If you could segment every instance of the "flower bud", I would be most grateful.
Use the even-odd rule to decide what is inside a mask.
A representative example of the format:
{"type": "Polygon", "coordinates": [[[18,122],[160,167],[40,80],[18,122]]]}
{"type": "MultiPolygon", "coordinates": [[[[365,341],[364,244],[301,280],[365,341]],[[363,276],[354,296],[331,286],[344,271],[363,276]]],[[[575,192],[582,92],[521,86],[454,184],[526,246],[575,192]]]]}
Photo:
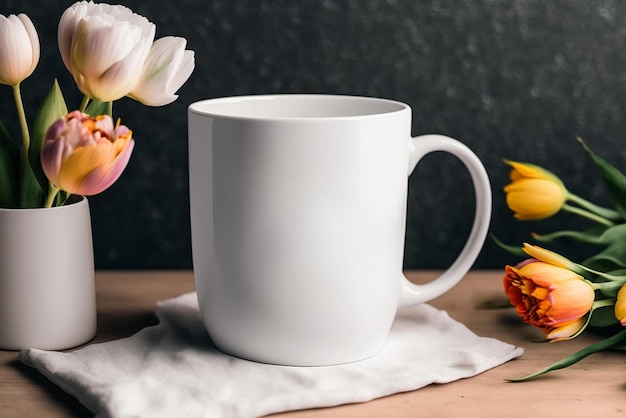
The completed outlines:
{"type": "Polygon", "coordinates": [[[15,86],[26,78],[31,75],[37,65],[40,55],[40,46],[37,33],[33,24],[26,14],[19,14],[18,16],[12,15],[6,17],[0,14],[0,84],[15,86]]]}
{"type": "Polygon", "coordinates": [[[120,125],[114,126],[109,116],[103,115],[93,118],[78,111],[74,111],[51,125],[46,134],[41,153],[41,162],[44,173],[54,186],[69,193],[89,196],[100,193],[112,185],[120,176],[128,162],[134,146],[132,132],[126,126],[120,125]]]}
{"type": "Polygon", "coordinates": [[[514,217],[520,220],[541,220],[554,215],[562,208],[567,198],[568,192],[560,179],[550,172],[535,165],[505,160],[505,163],[512,167],[510,177],[512,182],[504,188],[507,204],[514,213],[514,217]]]}

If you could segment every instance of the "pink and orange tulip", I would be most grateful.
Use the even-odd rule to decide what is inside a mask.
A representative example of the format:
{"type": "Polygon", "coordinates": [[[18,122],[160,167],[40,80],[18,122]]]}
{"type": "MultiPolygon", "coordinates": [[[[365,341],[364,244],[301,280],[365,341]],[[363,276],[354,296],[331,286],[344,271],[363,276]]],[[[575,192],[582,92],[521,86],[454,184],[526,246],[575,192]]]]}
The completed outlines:
{"type": "Polygon", "coordinates": [[[109,116],[103,115],[94,118],[78,111],[74,111],[52,124],[48,130],[42,147],[41,160],[43,170],[54,187],[72,194],[87,195],[95,195],[110,187],[120,176],[128,162],[134,146],[131,130],[122,125],[115,126],[109,116]]]}
{"type": "Polygon", "coordinates": [[[586,324],[585,316],[589,313],[594,302],[595,294],[593,288],[583,277],[568,269],[533,259],[522,263],[515,267],[507,266],[503,282],[505,291],[520,316],[527,322],[541,329],[550,340],[559,340],[571,338],[579,333],[586,324]]]}

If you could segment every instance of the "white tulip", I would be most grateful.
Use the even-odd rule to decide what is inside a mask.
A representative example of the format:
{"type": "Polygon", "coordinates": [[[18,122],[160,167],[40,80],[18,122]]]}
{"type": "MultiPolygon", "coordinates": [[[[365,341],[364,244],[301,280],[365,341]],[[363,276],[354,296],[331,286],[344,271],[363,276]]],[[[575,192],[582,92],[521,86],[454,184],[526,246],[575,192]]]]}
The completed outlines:
{"type": "Polygon", "coordinates": [[[144,17],[134,13],[126,7],[118,5],[96,4],[92,2],[80,1],[68,8],[61,17],[58,29],[58,43],[63,62],[73,76],[78,87],[83,94],[103,102],[114,101],[128,94],[138,83],[144,63],[152,45],[155,34],[155,25],[144,17]]]}
{"type": "Polygon", "coordinates": [[[171,103],[177,99],[176,91],[187,81],[194,69],[195,65],[194,51],[184,49],[187,43],[184,38],[169,36],[156,40],[153,44],[144,65],[140,81],[128,96],[146,105],[153,106],[161,106],[171,103]]]}
{"type": "Polygon", "coordinates": [[[39,60],[40,54],[40,46],[38,36],[35,27],[27,15],[23,14],[11,15],[7,17],[0,15],[0,83],[6,85],[15,86],[32,74],[39,60]]]}

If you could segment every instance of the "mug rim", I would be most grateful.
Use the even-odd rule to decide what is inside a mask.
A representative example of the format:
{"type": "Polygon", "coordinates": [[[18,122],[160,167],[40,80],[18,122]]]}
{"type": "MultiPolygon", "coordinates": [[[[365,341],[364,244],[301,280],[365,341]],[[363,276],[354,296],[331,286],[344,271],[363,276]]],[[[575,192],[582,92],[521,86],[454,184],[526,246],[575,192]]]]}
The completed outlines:
{"type": "Polygon", "coordinates": [[[410,106],[405,103],[390,99],[366,96],[330,94],[260,94],[254,95],[229,96],[201,100],[191,103],[188,108],[189,114],[227,119],[267,121],[307,121],[330,120],[349,120],[367,118],[398,113],[410,110],[410,106]],[[280,110],[276,109],[263,109],[259,104],[267,104],[270,100],[283,106],[290,104],[280,110]],[[308,110],[295,106],[297,103],[317,106],[308,110]]]}

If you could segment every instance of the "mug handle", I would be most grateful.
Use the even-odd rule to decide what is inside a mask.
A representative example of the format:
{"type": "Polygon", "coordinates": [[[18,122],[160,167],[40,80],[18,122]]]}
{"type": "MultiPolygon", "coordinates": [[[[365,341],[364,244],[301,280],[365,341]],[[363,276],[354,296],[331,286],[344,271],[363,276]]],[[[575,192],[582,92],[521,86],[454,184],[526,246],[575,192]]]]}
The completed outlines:
{"type": "Polygon", "coordinates": [[[443,151],[454,155],[463,163],[470,173],[474,188],[476,204],[473,225],[466,244],[452,265],[438,277],[427,283],[418,285],[411,283],[405,276],[401,278],[403,284],[399,307],[407,306],[425,302],[440,296],[459,282],[467,273],[478,256],[484,243],[489,226],[491,214],[492,199],[490,183],[486,170],[480,160],[467,146],[456,140],[446,136],[430,134],[411,138],[409,145],[409,176],[423,156],[434,151],[443,151]]]}

